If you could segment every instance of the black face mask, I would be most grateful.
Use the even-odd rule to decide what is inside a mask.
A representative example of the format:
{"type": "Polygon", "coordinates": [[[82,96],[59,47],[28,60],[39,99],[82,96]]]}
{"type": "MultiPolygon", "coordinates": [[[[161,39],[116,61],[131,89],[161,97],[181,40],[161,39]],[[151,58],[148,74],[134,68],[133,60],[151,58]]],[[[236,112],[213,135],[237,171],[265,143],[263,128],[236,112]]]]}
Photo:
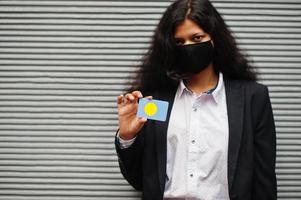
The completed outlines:
{"type": "Polygon", "coordinates": [[[212,62],[213,58],[213,47],[210,40],[205,42],[186,45],[178,46],[175,47],[175,63],[173,67],[171,69],[167,70],[167,74],[170,78],[178,80],[182,79],[186,79],[190,77],[191,75],[196,74],[200,72],[204,69],[212,62]]]}

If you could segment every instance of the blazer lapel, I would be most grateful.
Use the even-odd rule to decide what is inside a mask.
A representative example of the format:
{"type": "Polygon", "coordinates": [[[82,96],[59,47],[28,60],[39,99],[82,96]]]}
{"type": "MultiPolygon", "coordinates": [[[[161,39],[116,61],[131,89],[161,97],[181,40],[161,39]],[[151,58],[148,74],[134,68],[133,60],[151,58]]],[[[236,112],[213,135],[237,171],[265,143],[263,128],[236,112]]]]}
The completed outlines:
{"type": "Polygon", "coordinates": [[[229,192],[232,187],[236,169],[241,140],[242,134],[243,121],[244,105],[244,91],[239,81],[232,80],[225,77],[224,79],[226,95],[226,100],[228,117],[229,129],[229,133],[228,156],[228,180],[229,192]]]}
{"type": "Polygon", "coordinates": [[[166,170],[167,150],[167,129],[168,127],[171,110],[173,106],[174,99],[176,91],[176,89],[172,89],[171,91],[158,94],[158,99],[166,101],[170,102],[169,103],[166,121],[164,122],[158,121],[154,121],[155,129],[156,152],[157,156],[158,172],[161,191],[162,192],[164,192],[165,180],[166,174],[166,170]]]}

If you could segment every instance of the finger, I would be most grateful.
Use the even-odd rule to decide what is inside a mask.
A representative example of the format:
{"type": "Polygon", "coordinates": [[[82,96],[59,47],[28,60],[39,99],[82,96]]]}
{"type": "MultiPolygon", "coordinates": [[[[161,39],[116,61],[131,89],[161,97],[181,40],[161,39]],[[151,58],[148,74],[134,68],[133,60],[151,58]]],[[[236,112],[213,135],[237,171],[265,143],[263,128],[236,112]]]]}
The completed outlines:
{"type": "Polygon", "coordinates": [[[145,98],[149,99],[150,100],[154,97],[152,96],[146,96],[145,98]]]}
{"type": "Polygon", "coordinates": [[[127,93],[125,96],[126,100],[130,102],[133,102],[135,99],[134,95],[130,94],[132,93],[127,93]]]}
{"type": "Polygon", "coordinates": [[[139,117],[138,120],[138,122],[144,124],[147,120],[147,118],[143,117],[139,117]]]}
{"type": "Polygon", "coordinates": [[[133,92],[132,93],[132,94],[135,98],[136,99],[132,102],[137,103],[138,103],[138,99],[142,98],[143,96],[141,92],[139,91],[135,91],[133,92]]]}
{"type": "Polygon", "coordinates": [[[140,130],[143,126],[147,120],[148,119],[144,117],[141,117],[137,118],[137,120],[138,124],[137,122],[137,128],[140,130]]]}
{"type": "Polygon", "coordinates": [[[123,105],[124,101],[124,96],[123,95],[119,95],[117,98],[117,106],[119,110],[123,105]]]}
{"type": "Polygon", "coordinates": [[[136,91],[132,92],[133,95],[138,98],[143,98],[143,96],[141,92],[139,91],[136,91]]]}
{"type": "Polygon", "coordinates": [[[117,99],[117,104],[121,104],[123,101],[123,95],[122,94],[118,96],[117,99]]]}

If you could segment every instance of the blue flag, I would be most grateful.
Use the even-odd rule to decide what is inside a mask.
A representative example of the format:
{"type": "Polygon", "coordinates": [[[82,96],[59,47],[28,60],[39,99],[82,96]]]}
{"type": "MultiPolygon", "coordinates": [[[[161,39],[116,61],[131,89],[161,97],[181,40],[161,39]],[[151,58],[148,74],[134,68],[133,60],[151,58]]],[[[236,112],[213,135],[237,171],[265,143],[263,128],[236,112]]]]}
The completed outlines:
{"type": "Polygon", "coordinates": [[[165,101],[151,99],[143,98],[139,100],[137,116],[140,117],[144,117],[148,119],[161,121],[165,121],[166,119],[168,108],[169,102],[165,101]]]}

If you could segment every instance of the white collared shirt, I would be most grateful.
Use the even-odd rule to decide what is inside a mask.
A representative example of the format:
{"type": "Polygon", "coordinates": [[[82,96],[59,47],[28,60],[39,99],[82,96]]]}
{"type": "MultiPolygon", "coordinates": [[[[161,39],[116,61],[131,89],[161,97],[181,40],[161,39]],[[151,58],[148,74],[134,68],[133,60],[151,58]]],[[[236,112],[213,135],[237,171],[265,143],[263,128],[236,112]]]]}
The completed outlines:
{"type": "Polygon", "coordinates": [[[167,134],[167,172],[164,196],[165,199],[173,198],[182,199],[207,200],[229,200],[227,172],[228,136],[228,122],[223,75],[220,71],[218,83],[213,91],[208,91],[198,95],[189,90],[182,81],[179,84],[172,109],[167,134]]]}
{"type": "MultiPolygon", "coordinates": [[[[180,82],[176,94],[170,117],[167,133],[167,155],[166,178],[164,195],[164,199],[207,200],[229,200],[227,172],[228,134],[228,122],[226,100],[223,75],[220,71],[218,83],[213,89],[198,95],[189,90],[185,85],[183,81],[180,82]]],[[[119,138],[121,148],[127,148],[134,142],[135,138],[129,141],[123,140],[119,138]]]]}

